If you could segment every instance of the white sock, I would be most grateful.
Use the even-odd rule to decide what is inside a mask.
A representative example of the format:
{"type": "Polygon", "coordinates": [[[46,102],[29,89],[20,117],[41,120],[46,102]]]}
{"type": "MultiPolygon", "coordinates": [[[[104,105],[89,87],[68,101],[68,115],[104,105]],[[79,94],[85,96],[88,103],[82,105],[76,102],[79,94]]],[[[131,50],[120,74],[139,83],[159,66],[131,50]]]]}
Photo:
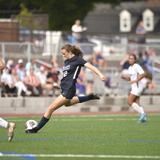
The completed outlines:
{"type": "Polygon", "coordinates": [[[8,128],[8,122],[2,118],[0,116],[0,127],[7,128],[8,128]]]}
{"type": "Polygon", "coordinates": [[[141,114],[144,114],[144,110],[143,107],[139,106],[138,104],[134,102],[135,103],[132,103],[131,107],[136,111],[141,114]]]}
{"type": "Polygon", "coordinates": [[[143,108],[144,107],[140,106],[141,114],[144,114],[145,113],[143,108]]]}

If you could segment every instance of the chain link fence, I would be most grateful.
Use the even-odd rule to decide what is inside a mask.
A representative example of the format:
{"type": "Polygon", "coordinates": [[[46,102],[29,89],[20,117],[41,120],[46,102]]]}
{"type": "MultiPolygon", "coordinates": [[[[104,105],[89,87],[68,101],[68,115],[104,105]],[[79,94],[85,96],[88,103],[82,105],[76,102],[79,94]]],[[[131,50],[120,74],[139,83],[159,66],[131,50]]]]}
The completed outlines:
{"type": "MultiPolygon", "coordinates": [[[[110,76],[111,78],[112,88],[112,93],[119,94],[125,93],[128,89],[128,85],[120,79],[120,73],[121,69],[120,62],[127,52],[133,52],[137,54],[137,56],[140,52],[149,51],[153,64],[153,69],[154,67],[155,74],[153,78],[155,80],[157,89],[156,92],[160,94],[160,45],[155,43],[145,44],[138,44],[134,43],[130,44],[122,43],[111,43],[103,39],[104,40],[99,40],[92,37],[89,39],[92,43],[85,42],[77,44],[81,47],[82,51],[83,49],[84,54],[87,58],[93,54],[97,50],[101,52],[106,60],[111,64],[115,64],[106,68],[106,74],[110,76]]],[[[46,40],[46,38],[43,39],[43,41],[36,42],[19,42],[15,43],[0,42],[0,55],[6,62],[8,59],[19,60],[17,59],[22,59],[26,62],[31,60],[32,59],[36,59],[43,60],[49,63],[50,63],[51,57],[56,57],[58,61],[58,62],[62,62],[61,57],[59,53],[60,49],[60,47],[67,43],[65,40],[64,42],[62,38],[59,34],[58,37],[60,38],[55,38],[50,41],[51,39],[46,40]],[[47,46],[48,48],[45,47],[47,46]]],[[[103,88],[98,92],[101,92],[101,90],[103,95],[105,91],[104,92],[103,88]]],[[[55,36],[56,34],[52,35],[50,36],[55,36]]],[[[98,86],[94,87],[98,89],[98,86]]],[[[98,85],[100,84],[96,83],[94,83],[98,85]]]]}

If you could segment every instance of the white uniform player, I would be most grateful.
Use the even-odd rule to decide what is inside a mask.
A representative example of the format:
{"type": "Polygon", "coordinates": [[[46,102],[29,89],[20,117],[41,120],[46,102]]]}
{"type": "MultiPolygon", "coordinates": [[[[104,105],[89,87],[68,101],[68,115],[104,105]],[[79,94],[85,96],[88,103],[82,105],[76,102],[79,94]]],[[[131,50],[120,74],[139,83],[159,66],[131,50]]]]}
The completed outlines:
{"type": "MultiPolygon", "coordinates": [[[[0,117],[0,127],[4,128],[8,130],[8,141],[12,141],[14,134],[14,130],[16,125],[14,124],[16,123],[6,121],[6,120],[0,117]]],[[[2,71],[5,67],[5,65],[2,59],[0,57],[0,71],[2,71]]],[[[0,75],[0,79],[1,79],[1,73],[0,75]]],[[[0,85],[1,85],[1,81],[0,80],[0,85]]]]}
{"type": "MultiPolygon", "coordinates": [[[[136,82],[132,84],[131,85],[131,94],[138,96],[140,96],[145,88],[146,87],[145,83],[146,79],[144,78],[142,79],[136,83],[136,82]]],[[[144,71],[140,65],[135,63],[134,65],[133,65],[128,68],[128,72],[130,76],[130,80],[133,81],[137,80],[138,76],[138,75],[143,74],[144,74],[144,71]]]]}
{"type": "Polygon", "coordinates": [[[145,88],[146,88],[147,84],[145,80],[145,77],[146,75],[144,71],[140,65],[136,63],[136,55],[132,54],[130,54],[128,60],[130,67],[128,69],[128,74],[124,75],[122,73],[122,78],[125,80],[129,81],[131,84],[131,90],[129,95],[128,96],[128,103],[134,110],[140,114],[139,121],[142,122],[146,122],[147,118],[143,108],[139,103],[140,103],[140,96],[145,88]]]}
{"type": "Polygon", "coordinates": [[[4,128],[8,130],[8,141],[12,141],[14,135],[15,123],[6,121],[6,120],[0,117],[0,127],[4,128]]]}

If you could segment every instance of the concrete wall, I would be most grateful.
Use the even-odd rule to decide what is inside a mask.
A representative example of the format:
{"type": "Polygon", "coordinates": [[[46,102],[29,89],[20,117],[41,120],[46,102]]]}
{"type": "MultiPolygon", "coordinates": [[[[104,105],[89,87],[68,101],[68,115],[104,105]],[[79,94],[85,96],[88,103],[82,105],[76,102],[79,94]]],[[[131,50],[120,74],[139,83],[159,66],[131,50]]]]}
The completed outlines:
{"type": "MultiPolygon", "coordinates": [[[[27,114],[43,114],[51,102],[55,99],[51,97],[30,97],[22,98],[12,97],[10,98],[0,98],[0,114],[27,114]]],[[[110,112],[133,111],[128,107],[127,102],[127,97],[103,97],[98,101],[96,100],[87,102],[82,104],[78,104],[70,107],[62,107],[55,112],[57,113],[77,113],[84,112],[82,113],[95,112],[110,112]]],[[[141,99],[141,103],[144,107],[147,112],[159,112],[160,110],[160,100],[159,96],[142,96],[141,99]]]]}

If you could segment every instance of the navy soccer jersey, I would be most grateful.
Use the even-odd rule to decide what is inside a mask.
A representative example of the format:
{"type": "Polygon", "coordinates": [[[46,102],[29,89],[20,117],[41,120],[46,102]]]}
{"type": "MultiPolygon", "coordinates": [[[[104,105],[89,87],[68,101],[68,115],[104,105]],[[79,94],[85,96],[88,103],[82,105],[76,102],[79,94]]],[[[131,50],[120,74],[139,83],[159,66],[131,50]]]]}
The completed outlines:
{"type": "Polygon", "coordinates": [[[69,91],[71,89],[75,88],[76,80],[80,72],[82,65],[83,67],[86,62],[82,57],[78,56],[75,56],[70,59],[65,60],[63,70],[63,78],[61,80],[61,88],[63,93],[63,90],[67,90],[69,91]]]}

